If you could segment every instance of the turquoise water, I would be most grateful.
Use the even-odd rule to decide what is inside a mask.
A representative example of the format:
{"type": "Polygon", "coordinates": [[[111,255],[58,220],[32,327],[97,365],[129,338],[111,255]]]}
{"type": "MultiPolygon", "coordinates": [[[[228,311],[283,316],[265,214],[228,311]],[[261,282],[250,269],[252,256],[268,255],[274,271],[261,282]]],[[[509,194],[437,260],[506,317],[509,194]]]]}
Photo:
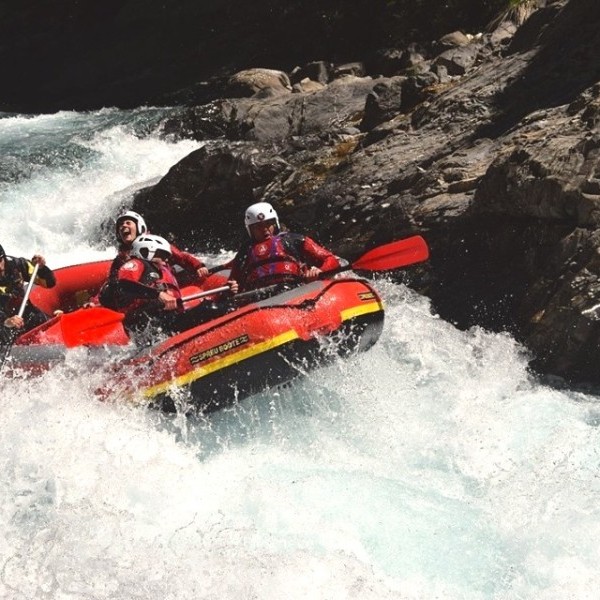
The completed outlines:
{"type": "MultiPolygon", "coordinates": [[[[103,374],[87,370],[84,359],[75,352],[64,366],[39,379],[0,380],[0,597],[10,599],[196,599],[200,598],[321,599],[421,599],[596,598],[599,587],[600,485],[600,410],[596,397],[542,385],[528,374],[526,353],[508,335],[490,334],[477,328],[463,333],[433,314],[426,299],[383,279],[377,284],[388,308],[381,342],[367,353],[317,371],[289,387],[250,398],[234,408],[200,420],[159,414],[114,403],[100,404],[92,394],[103,374]]],[[[0,175],[0,241],[11,254],[43,253],[52,267],[113,254],[100,225],[139,188],[163,174],[178,160],[197,147],[195,141],[169,142],[160,137],[160,113],[141,110],[132,112],[62,113],[53,116],[0,118],[0,149],[14,148],[0,175]]]]}

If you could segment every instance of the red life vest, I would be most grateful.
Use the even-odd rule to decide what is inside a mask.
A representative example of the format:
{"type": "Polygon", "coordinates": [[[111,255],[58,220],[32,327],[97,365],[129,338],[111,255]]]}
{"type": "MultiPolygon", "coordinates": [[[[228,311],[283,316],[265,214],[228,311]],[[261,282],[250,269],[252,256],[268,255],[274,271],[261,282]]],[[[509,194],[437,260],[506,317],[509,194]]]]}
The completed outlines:
{"type": "Polygon", "coordinates": [[[261,285],[266,283],[271,284],[301,277],[303,270],[303,266],[299,259],[293,256],[291,252],[291,245],[283,242],[288,238],[293,239],[289,234],[279,234],[262,242],[256,243],[249,247],[244,266],[245,283],[247,288],[252,288],[260,279],[261,285]]]}
{"type": "MultiPolygon", "coordinates": [[[[159,268],[152,262],[136,258],[132,258],[119,269],[118,276],[118,281],[132,281],[153,289],[160,291],[167,291],[173,295],[176,299],[181,299],[181,291],[174,275],[170,267],[166,265],[159,268]]],[[[148,298],[134,297],[129,294],[123,294],[124,305],[120,309],[128,312],[148,304],[148,298]]]]}

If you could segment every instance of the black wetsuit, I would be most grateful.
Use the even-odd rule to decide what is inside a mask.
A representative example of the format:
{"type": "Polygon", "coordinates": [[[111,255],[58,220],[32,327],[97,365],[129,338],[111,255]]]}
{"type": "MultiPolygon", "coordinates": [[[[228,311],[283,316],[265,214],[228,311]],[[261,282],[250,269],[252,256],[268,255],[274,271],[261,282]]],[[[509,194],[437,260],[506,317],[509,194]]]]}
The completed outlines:
{"type": "MultiPolygon", "coordinates": [[[[26,258],[5,256],[5,272],[0,278],[0,323],[4,323],[7,318],[17,314],[25,294],[24,283],[29,282],[34,269],[33,263],[26,258]]],[[[29,301],[22,315],[26,326],[20,332],[27,331],[47,321],[50,317],[29,301]]],[[[52,271],[46,266],[41,266],[38,270],[35,283],[48,288],[54,287],[56,280],[52,271]]],[[[0,338],[11,337],[12,330],[3,326],[0,330],[0,338]]]]}

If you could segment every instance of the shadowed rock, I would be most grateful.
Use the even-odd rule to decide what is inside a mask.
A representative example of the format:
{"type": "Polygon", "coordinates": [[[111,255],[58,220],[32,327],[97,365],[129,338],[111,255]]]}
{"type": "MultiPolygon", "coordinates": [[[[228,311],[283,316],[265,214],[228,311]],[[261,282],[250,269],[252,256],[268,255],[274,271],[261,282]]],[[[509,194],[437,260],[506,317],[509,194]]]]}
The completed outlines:
{"type": "MultiPolygon", "coordinates": [[[[172,232],[202,246],[208,236],[231,248],[247,202],[266,199],[276,205],[285,224],[308,233],[350,260],[370,247],[418,232],[423,234],[431,245],[430,262],[398,275],[431,297],[435,311],[463,328],[478,325],[494,330],[510,330],[530,348],[536,368],[567,377],[599,383],[600,313],[600,131],[600,72],[596,58],[600,53],[600,17],[592,0],[553,1],[535,14],[513,36],[509,27],[502,36],[496,31],[439,53],[437,62],[419,61],[429,70],[390,77],[344,77],[311,94],[299,93],[271,98],[226,99],[215,105],[193,109],[223,137],[182,161],[155,188],[146,190],[136,201],[136,208],[164,220],[172,232]],[[207,215],[218,205],[226,225],[207,215]],[[196,216],[198,239],[188,234],[196,216]]],[[[391,71],[404,68],[397,56],[387,53],[391,71]]]]}

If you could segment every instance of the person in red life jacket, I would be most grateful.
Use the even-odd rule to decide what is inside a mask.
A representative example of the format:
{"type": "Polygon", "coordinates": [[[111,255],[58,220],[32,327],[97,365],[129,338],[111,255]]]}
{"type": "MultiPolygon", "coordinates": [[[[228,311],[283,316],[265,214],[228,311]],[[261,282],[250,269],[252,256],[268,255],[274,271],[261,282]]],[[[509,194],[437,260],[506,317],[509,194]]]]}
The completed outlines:
{"type": "Polygon", "coordinates": [[[338,258],[307,236],[281,231],[278,216],[272,205],[264,201],[249,206],[245,213],[245,225],[251,240],[249,244],[244,245],[228,265],[231,269],[229,284],[233,293],[254,289],[288,281],[312,281],[318,279],[323,272],[334,270],[340,266],[338,258]]]}
{"type": "MultiPolygon", "coordinates": [[[[126,211],[117,218],[115,225],[115,232],[118,242],[118,253],[111,265],[107,281],[98,295],[90,300],[88,306],[100,304],[108,308],[114,308],[122,302],[115,296],[115,286],[118,270],[129,260],[133,242],[138,236],[148,233],[148,228],[145,221],[141,215],[133,211],[126,211]]],[[[209,275],[209,271],[201,260],[189,253],[182,251],[171,243],[171,264],[182,269],[181,273],[186,275],[189,280],[199,284],[209,275]]]]}
{"type": "Polygon", "coordinates": [[[48,316],[29,301],[24,311],[23,317],[17,316],[25,294],[24,284],[30,280],[33,273],[35,264],[40,264],[34,283],[47,288],[52,288],[57,283],[52,270],[48,268],[44,257],[38,254],[34,255],[31,260],[21,257],[7,256],[2,246],[0,244],[0,322],[3,326],[2,338],[6,336],[6,329],[18,329],[27,331],[48,320],[48,316]]]}
{"type": "Polygon", "coordinates": [[[133,241],[131,248],[131,257],[118,269],[115,285],[120,303],[117,309],[125,313],[124,326],[129,333],[136,338],[141,334],[149,333],[149,327],[158,328],[168,333],[176,329],[177,314],[182,311],[180,287],[168,262],[172,256],[172,246],[162,237],[144,233],[133,241]]]}

